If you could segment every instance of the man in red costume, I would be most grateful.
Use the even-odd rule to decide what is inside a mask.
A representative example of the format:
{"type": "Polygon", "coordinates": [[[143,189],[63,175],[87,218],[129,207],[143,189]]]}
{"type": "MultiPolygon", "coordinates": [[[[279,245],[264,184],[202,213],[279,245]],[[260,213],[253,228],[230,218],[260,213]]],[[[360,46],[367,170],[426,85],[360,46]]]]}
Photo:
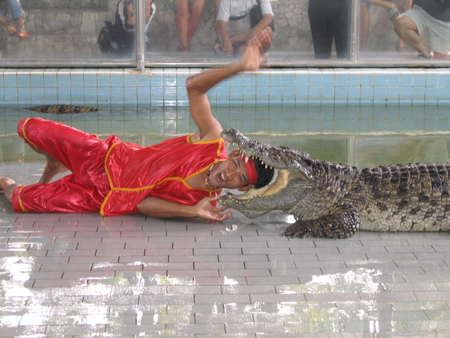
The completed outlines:
{"type": "Polygon", "coordinates": [[[82,212],[99,211],[103,215],[117,215],[138,212],[158,218],[175,217],[200,217],[221,222],[231,216],[231,211],[225,212],[226,207],[216,207],[216,199],[222,188],[248,190],[252,186],[259,187],[268,184],[274,172],[263,168],[258,161],[246,160],[236,149],[227,156],[224,142],[221,138],[222,127],[211,111],[207,91],[221,81],[240,72],[259,69],[260,55],[270,43],[269,35],[263,30],[251,42],[241,60],[221,68],[213,68],[190,77],[186,80],[191,115],[199,129],[197,133],[168,140],[149,147],[128,143],[123,143],[113,134],[104,140],[62,124],[37,118],[24,119],[19,122],[18,133],[34,150],[46,156],[47,163],[39,183],[23,187],[9,178],[0,178],[0,186],[16,212],[82,212]],[[53,182],[55,175],[69,170],[73,173],[53,182]]]}

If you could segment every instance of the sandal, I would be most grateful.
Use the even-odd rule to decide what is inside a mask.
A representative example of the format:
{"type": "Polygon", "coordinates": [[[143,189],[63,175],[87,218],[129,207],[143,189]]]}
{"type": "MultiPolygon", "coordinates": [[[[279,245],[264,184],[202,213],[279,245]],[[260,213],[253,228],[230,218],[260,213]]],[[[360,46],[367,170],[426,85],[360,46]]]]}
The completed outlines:
{"type": "Polygon", "coordinates": [[[422,59],[431,59],[431,54],[429,55],[427,55],[423,53],[419,53],[417,57],[417,58],[422,59]]]}
{"type": "Polygon", "coordinates": [[[15,34],[16,32],[16,28],[11,24],[9,24],[6,29],[7,30],[7,34],[11,36],[15,34]]]}
{"type": "Polygon", "coordinates": [[[392,22],[396,20],[398,18],[399,14],[397,7],[398,6],[393,6],[395,7],[390,8],[388,11],[389,18],[392,22]]]}
{"type": "Polygon", "coordinates": [[[24,25],[21,29],[20,27],[18,34],[19,38],[26,38],[28,37],[28,33],[24,25]]]}

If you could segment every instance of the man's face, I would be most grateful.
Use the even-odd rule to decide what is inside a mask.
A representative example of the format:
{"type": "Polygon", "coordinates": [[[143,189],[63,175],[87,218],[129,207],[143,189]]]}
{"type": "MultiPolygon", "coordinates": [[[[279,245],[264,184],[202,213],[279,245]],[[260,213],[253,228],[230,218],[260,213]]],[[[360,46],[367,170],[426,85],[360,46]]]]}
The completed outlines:
{"type": "Polygon", "coordinates": [[[214,186],[220,188],[236,189],[245,187],[249,185],[249,177],[247,169],[245,163],[238,150],[235,150],[229,154],[227,160],[219,162],[212,168],[209,178],[210,183],[214,186]]]}

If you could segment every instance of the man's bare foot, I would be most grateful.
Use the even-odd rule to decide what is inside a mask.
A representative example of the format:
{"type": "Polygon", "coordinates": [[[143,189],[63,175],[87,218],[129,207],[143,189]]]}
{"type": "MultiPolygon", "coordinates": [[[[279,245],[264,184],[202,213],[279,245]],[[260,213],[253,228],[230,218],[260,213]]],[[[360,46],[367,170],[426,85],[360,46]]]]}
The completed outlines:
{"type": "Polygon", "coordinates": [[[433,58],[436,59],[445,59],[447,58],[447,54],[437,53],[439,52],[433,52],[433,58]]]}
{"type": "Polygon", "coordinates": [[[57,174],[62,173],[68,171],[68,168],[66,167],[60,162],[55,159],[48,156],[47,157],[47,163],[45,167],[42,175],[38,183],[42,183],[46,184],[51,182],[51,181],[57,174]]]}
{"type": "Polygon", "coordinates": [[[8,201],[11,202],[12,200],[12,196],[14,189],[18,186],[16,182],[13,180],[9,178],[5,177],[0,177],[0,190],[3,190],[8,201]]]}

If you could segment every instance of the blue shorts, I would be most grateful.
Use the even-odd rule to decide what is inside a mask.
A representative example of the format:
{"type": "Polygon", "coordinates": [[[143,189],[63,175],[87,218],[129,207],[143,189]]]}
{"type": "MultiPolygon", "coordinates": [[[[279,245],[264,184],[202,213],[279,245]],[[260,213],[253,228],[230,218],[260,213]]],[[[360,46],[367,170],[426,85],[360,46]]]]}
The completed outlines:
{"type": "Polygon", "coordinates": [[[365,4],[368,10],[369,8],[370,10],[371,4],[366,1],[362,0],[360,1],[365,4]]]}
{"type": "MultiPolygon", "coordinates": [[[[6,0],[7,5],[11,14],[12,19],[15,20],[18,18],[22,17],[23,18],[24,17],[24,13],[23,11],[20,3],[19,0],[6,0]]],[[[3,13],[0,9],[0,17],[1,15],[2,17],[3,13]]]]}

